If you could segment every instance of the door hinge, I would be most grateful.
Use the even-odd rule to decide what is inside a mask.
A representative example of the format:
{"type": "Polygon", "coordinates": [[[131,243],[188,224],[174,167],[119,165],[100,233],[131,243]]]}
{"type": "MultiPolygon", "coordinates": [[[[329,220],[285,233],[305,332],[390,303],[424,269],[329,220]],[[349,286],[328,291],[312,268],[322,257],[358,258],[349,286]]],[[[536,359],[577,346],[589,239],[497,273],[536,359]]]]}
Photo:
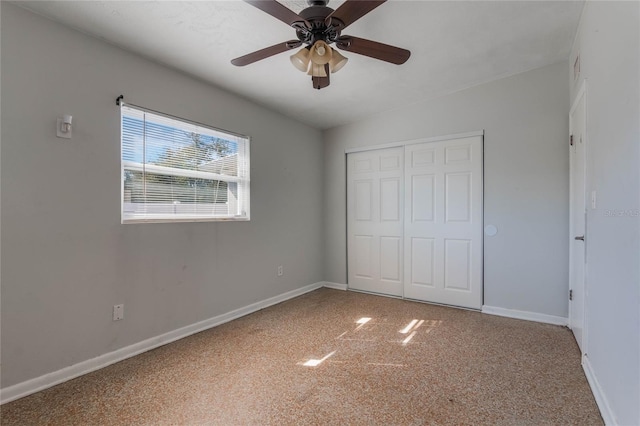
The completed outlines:
{"type": "Polygon", "coordinates": [[[570,146],[573,146],[573,135],[570,135],[570,146]]]}
{"type": "Polygon", "coordinates": [[[569,291],[569,300],[572,301],[573,299],[573,291],[571,288],[569,291]]]}

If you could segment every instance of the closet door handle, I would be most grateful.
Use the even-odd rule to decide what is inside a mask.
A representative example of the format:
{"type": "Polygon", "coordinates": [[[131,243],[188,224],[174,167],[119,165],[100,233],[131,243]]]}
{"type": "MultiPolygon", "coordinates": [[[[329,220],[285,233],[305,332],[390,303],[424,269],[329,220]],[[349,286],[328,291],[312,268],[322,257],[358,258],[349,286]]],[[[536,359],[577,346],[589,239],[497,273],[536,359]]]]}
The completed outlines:
{"type": "Polygon", "coordinates": [[[577,240],[584,241],[585,237],[583,236],[577,236],[573,239],[577,240]]]}

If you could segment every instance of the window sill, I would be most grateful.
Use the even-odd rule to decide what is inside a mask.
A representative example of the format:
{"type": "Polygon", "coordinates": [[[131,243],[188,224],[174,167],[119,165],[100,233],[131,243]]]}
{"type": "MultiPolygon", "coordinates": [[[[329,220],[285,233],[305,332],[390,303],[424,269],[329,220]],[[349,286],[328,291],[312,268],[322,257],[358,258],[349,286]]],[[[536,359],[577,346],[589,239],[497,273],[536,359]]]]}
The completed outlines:
{"type": "Polygon", "coordinates": [[[125,219],[121,219],[121,224],[129,224],[152,223],[184,223],[207,222],[246,222],[250,221],[250,217],[232,217],[210,218],[204,218],[200,217],[198,218],[147,218],[125,219]]]}

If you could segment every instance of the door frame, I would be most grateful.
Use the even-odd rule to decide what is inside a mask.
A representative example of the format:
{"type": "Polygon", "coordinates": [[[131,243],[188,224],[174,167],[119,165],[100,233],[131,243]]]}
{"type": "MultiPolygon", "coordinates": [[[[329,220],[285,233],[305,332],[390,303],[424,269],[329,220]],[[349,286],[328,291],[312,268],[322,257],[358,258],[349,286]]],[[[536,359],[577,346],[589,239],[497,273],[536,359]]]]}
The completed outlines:
{"type": "Polygon", "coordinates": [[[345,159],[347,154],[358,152],[374,150],[397,147],[402,147],[409,145],[431,142],[447,141],[448,140],[479,136],[485,137],[484,129],[479,131],[476,131],[439,136],[426,138],[415,139],[404,141],[393,142],[389,143],[349,148],[345,148],[345,159]]]}
{"type": "MultiPolygon", "coordinates": [[[[345,148],[344,154],[345,198],[345,226],[345,259],[347,280],[346,289],[353,291],[363,291],[350,289],[349,284],[348,239],[349,232],[348,225],[348,203],[347,194],[348,154],[374,150],[406,146],[431,142],[439,142],[478,136],[482,137],[482,150],[481,154],[482,168],[482,194],[481,217],[482,238],[481,247],[482,252],[481,257],[481,263],[482,267],[481,276],[481,308],[478,310],[462,307],[452,306],[460,309],[471,310],[481,312],[484,305],[484,278],[485,266],[484,261],[485,237],[484,232],[485,210],[484,196],[485,192],[485,169],[484,165],[485,133],[484,129],[482,130],[458,133],[432,137],[407,140],[366,146],[345,148]]],[[[401,296],[383,295],[386,297],[394,297],[406,300],[404,293],[404,284],[401,296]]],[[[418,302],[442,305],[436,302],[432,302],[410,299],[418,302]]]]}
{"type": "MultiPolygon", "coordinates": [[[[581,83],[578,91],[570,109],[569,118],[569,132],[570,138],[573,133],[574,124],[572,121],[572,117],[581,100],[584,99],[584,113],[582,130],[584,157],[584,172],[583,181],[584,185],[585,219],[584,223],[585,235],[587,234],[587,212],[589,204],[587,193],[587,175],[588,156],[587,145],[588,141],[587,128],[588,107],[587,102],[587,81],[585,78],[581,83]]],[[[569,215],[569,280],[568,287],[571,292],[574,278],[572,265],[575,256],[573,242],[575,235],[573,235],[574,217],[573,219],[574,210],[573,201],[574,191],[573,187],[574,181],[574,169],[571,152],[572,148],[570,144],[570,150],[569,215]]],[[[582,330],[581,355],[583,357],[587,355],[586,351],[588,336],[586,319],[587,301],[587,276],[588,272],[587,263],[587,247],[588,239],[585,238],[584,245],[584,258],[585,262],[582,287],[583,291],[579,293],[582,297],[582,330]]],[[[573,304],[567,294],[568,308],[568,327],[573,330],[573,304]]]]}

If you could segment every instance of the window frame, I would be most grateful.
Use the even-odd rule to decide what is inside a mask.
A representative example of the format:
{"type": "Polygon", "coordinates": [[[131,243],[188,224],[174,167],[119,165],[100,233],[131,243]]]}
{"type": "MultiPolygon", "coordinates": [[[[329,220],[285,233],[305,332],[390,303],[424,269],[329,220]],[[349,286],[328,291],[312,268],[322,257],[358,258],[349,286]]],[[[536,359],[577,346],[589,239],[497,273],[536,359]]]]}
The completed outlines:
{"type": "MultiPolygon", "coordinates": [[[[201,123],[131,104],[120,102],[120,109],[120,208],[121,224],[152,223],[173,223],[243,221],[250,221],[250,151],[251,137],[201,123]],[[222,134],[221,139],[230,141],[238,144],[237,171],[236,176],[210,172],[176,168],[149,163],[143,158],[141,162],[137,162],[125,159],[124,126],[125,109],[132,110],[143,114],[145,123],[147,122],[146,115],[157,116],[161,119],[166,119],[190,126],[208,130],[214,134],[222,134]],[[201,213],[184,213],[171,217],[171,213],[150,213],[146,212],[135,218],[135,214],[127,215],[125,211],[125,174],[126,170],[169,176],[189,177],[213,180],[226,183],[227,189],[229,183],[237,183],[237,192],[243,196],[237,196],[238,208],[243,211],[238,215],[205,215],[201,213]],[[224,139],[224,135],[230,138],[224,139]]],[[[176,126],[174,128],[187,132],[183,128],[176,126]]],[[[206,203],[193,203],[197,205],[206,206],[206,203]]],[[[145,139],[142,145],[148,144],[145,139]]],[[[207,136],[205,132],[199,134],[207,136]]],[[[151,204],[145,201],[144,205],[151,204]]],[[[127,116],[132,117],[133,113],[127,116]]],[[[228,199],[225,204],[229,203],[228,199]]],[[[160,123],[155,124],[166,125],[160,123]]]]}

